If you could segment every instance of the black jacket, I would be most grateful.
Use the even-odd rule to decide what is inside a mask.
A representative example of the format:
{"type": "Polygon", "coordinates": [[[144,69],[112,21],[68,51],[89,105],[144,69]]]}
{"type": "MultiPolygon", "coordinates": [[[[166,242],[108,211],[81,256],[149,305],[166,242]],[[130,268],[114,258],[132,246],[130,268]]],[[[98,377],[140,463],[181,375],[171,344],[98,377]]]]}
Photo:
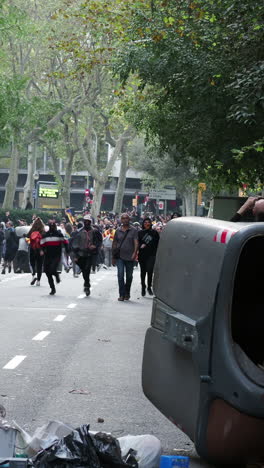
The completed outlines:
{"type": "Polygon", "coordinates": [[[139,262],[144,261],[151,256],[156,256],[159,240],[159,233],[155,230],[151,228],[149,229],[145,229],[138,232],[139,251],[138,258],[139,262]],[[142,245],[145,245],[145,247],[141,248],[142,245]]]}

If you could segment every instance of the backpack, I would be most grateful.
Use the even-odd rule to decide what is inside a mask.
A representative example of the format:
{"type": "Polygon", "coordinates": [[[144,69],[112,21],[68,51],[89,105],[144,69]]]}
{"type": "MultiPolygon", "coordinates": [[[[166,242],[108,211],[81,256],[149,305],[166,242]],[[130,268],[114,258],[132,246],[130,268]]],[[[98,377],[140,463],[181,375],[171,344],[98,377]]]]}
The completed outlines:
{"type": "Polygon", "coordinates": [[[33,250],[42,248],[41,247],[40,244],[40,240],[42,239],[42,235],[38,231],[34,231],[30,236],[30,245],[33,250]]]}

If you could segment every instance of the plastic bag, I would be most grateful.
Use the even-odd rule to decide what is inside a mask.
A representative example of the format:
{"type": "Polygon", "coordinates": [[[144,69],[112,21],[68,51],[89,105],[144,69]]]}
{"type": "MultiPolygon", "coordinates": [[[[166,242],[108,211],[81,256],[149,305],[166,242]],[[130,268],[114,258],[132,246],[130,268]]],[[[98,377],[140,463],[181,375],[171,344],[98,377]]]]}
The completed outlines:
{"type": "Polygon", "coordinates": [[[135,459],[131,453],[127,464],[122,458],[119,443],[115,438],[108,434],[102,433],[98,433],[94,435],[89,434],[89,425],[84,425],[79,428],[74,430],[68,435],[62,439],[56,442],[50,447],[40,452],[32,461],[35,468],[70,468],[77,467],[98,468],[108,468],[112,467],[119,468],[139,468],[135,459]]]}
{"type": "Polygon", "coordinates": [[[132,468],[137,468],[138,466],[137,462],[135,458],[135,453],[130,451],[129,456],[126,452],[124,459],[122,459],[121,449],[118,440],[111,435],[106,433],[99,432],[92,436],[96,450],[98,456],[102,466],[105,468],[112,466],[119,467],[125,467],[129,466],[132,468]]]}
{"type": "Polygon", "coordinates": [[[122,456],[123,458],[130,448],[136,451],[136,459],[138,463],[138,468],[152,468],[159,467],[160,458],[161,454],[161,444],[159,440],[155,436],[151,435],[142,435],[136,436],[129,435],[122,437],[118,438],[121,449],[122,456]]]}
{"type": "Polygon", "coordinates": [[[98,457],[96,451],[92,438],[89,433],[89,426],[84,425],[79,428],[72,431],[72,433],[60,440],[55,442],[52,446],[40,452],[36,457],[32,459],[33,466],[37,468],[69,468],[78,467],[97,468],[101,468],[100,462],[98,457]]]}
{"type": "Polygon", "coordinates": [[[51,446],[56,441],[61,439],[66,436],[72,432],[74,428],[59,421],[51,421],[47,424],[36,429],[32,437],[30,434],[29,434],[14,421],[13,424],[15,428],[19,431],[20,439],[23,441],[19,444],[24,447],[24,452],[30,457],[35,456],[39,451],[51,446]]]}

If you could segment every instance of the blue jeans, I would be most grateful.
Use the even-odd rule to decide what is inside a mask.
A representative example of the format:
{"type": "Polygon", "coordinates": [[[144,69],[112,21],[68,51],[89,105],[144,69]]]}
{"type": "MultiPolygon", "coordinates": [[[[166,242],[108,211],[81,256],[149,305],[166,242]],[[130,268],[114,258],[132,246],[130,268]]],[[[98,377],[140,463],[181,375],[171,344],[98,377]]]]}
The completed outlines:
{"type": "Polygon", "coordinates": [[[132,282],[133,277],[133,273],[134,261],[129,261],[118,258],[116,262],[117,267],[117,271],[119,288],[119,296],[121,297],[130,296],[130,290],[132,282]],[[126,275],[126,281],[125,278],[125,273],[126,275]]]}

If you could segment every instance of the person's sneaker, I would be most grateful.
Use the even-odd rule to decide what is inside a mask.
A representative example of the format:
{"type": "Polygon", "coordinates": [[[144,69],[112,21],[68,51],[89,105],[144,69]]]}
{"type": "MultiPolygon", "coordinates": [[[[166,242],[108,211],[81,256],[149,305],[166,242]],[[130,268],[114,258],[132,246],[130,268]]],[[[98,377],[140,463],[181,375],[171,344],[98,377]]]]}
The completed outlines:
{"type": "Polygon", "coordinates": [[[130,295],[125,295],[124,298],[124,300],[128,301],[130,299],[130,295]]]}
{"type": "Polygon", "coordinates": [[[104,264],[103,265],[103,269],[106,269],[107,271],[108,267],[104,264]]]}
{"type": "Polygon", "coordinates": [[[49,294],[51,295],[55,295],[56,292],[55,287],[53,290],[52,288],[49,294]]]}
{"type": "Polygon", "coordinates": [[[40,286],[40,281],[37,281],[36,284],[36,286],[40,286]]]}
{"type": "Polygon", "coordinates": [[[96,274],[96,271],[92,269],[91,272],[91,274],[96,274]]]}
{"type": "Polygon", "coordinates": [[[118,299],[118,301],[124,301],[124,297],[122,296],[121,295],[118,299]]]}
{"type": "Polygon", "coordinates": [[[146,287],[144,286],[142,286],[141,295],[144,297],[146,294],[146,287]]]}
{"type": "Polygon", "coordinates": [[[3,269],[1,273],[1,274],[5,274],[5,269],[3,269]]]}
{"type": "Polygon", "coordinates": [[[74,274],[74,278],[78,278],[79,277],[78,274],[74,274]]]}
{"type": "Polygon", "coordinates": [[[56,282],[58,285],[61,281],[61,280],[59,275],[58,272],[55,276],[56,282]]]}
{"type": "Polygon", "coordinates": [[[37,278],[33,278],[30,284],[33,285],[34,285],[37,280],[37,278]]]}
{"type": "Polygon", "coordinates": [[[148,294],[152,296],[153,294],[152,288],[150,288],[152,287],[148,288],[148,294]]]}

